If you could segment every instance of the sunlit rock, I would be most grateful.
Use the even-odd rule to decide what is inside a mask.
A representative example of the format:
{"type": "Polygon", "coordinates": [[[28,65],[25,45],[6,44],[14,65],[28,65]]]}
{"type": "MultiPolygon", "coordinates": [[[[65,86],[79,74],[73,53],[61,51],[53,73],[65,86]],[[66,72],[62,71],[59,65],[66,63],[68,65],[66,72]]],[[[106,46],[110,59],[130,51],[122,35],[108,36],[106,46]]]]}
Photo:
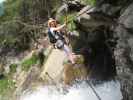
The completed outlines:
{"type": "Polygon", "coordinates": [[[85,68],[84,61],[84,59],[82,55],[76,55],[75,62],[77,63],[74,65],[68,62],[64,63],[64,67],[63,78],[64,83],[68,85],[68,84],[72,84],[72,82],[73,82],[77,79],[82,80],[86,79],[86,78],[90,76],[88,76],[89,74],[89,70],[86,66],[85,68]]]}

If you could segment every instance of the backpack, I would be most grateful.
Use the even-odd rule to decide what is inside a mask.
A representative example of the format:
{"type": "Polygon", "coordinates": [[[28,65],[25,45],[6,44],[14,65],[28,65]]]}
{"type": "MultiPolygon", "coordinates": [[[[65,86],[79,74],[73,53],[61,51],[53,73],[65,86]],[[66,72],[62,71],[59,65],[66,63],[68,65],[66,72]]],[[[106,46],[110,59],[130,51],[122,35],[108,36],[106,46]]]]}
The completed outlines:
{"type": "Polygon", "coordinates": [[[51,44],[52,43],[56,43],[57,42],[57,38],[56,40],[55,36],[53,36],[49,28],[48,30],[48,36],[51,44]]]}

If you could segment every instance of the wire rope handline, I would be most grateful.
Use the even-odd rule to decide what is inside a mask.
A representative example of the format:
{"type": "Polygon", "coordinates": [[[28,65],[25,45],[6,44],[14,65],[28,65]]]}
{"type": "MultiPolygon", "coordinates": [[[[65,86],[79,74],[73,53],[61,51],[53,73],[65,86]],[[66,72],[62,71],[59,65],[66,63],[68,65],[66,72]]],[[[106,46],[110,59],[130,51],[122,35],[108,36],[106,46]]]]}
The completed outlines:
{"type": "MultiPolygon", "coordinates": [[[[93,84],[87,81],[88,84],[98,99],[99,100],[103,100],[101,98],[93,86],[93,84]]],[[[47,71],[46,73],[45,73],[52,82],[56,87],[58,90],[59,88],[57,86],[57,84],[54,80],[49,74],[47,71]]]]}
{"type": "Polygon", "coordinates": [[[98,99],[99,100],[103,100],[101,98],[95,89],[92,83],[87,81],[88,84],[98,99]]]}
{"type": "MultiPolygon", "coordinates": [[[[92,84],[89,80],[85,81],[87,82],[89,86],[92,90],[98,99],[99,100],[103,100],[101,98],[95,89],[93,83],[92,84]]],[[[81,70],[79,70],[80,72],[81,74],[81,70]]]]}

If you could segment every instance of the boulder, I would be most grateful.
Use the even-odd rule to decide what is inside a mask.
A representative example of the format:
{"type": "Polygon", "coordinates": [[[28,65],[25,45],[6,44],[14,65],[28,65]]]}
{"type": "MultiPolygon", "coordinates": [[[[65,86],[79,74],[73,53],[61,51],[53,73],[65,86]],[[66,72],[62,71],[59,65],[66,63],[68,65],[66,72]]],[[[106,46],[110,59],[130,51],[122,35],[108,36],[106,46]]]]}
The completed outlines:
{"type": "Polygon", "coordinates": [[[92,8],[89,6],[84,7],[82,10],[81,10],[77,16],[78,16],[75,22],[77,23],[75,24],[79,24],[80,27],[78,28],[80,28],[85,31],[87,31],[85,32],[91,31],[96,28],[100,26],[111,26],[115,24],[115,22],[112,17],[106,14],[101,12],[98,12],[94,9],[96,8],[92,8]]]}
{"type": "Polygon", "coordinates": [[[83,4],[78,0],[74,0],[72,1],[68,1],[67,5],[68,4],[69,11],[76,11],[77,12],[81,10],[85,5],[83,4]]]}
{"type": "Polygon", "coordinates": [[[87,76],[88,78],[90,73],[88,72],[90,72],[88,68],[87,67],[86,68],[84,64],[84,60],[83,56],[79,55],[76,55],[76,59],[75,60],[76,64],[74,65],[73,65],[70,63],[66,63],[64,64],[63,79],[65,85],[69,85],[73,83],[76,79],[81,80],[87,79],[87,76]]]}
{"type": "Polygon", "coordinates": [[[64,60],[66,57],[64,52],[57,49],[53,49],[49,56],[48,57],[46,63],[42,66],[43,68],[41,73],[40,76],[41,79],[44,80],[44,83],[55,84],[55,83],[59,83],[61,79],[63,70],[63,65],[62,64],[64,60]]]}

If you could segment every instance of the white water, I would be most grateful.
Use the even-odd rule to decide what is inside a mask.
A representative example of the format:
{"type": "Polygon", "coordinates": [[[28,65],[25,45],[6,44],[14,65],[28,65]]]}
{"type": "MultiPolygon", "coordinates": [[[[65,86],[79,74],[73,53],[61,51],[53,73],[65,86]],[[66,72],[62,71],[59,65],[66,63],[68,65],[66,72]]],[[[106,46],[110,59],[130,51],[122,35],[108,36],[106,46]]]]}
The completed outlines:
{"type": "Polygon", "coordinates": [[[1,3],[5,1],[7,0],[0,0],[0,4],[1,3]]]}
{"type": "MultiPolygon", "coordinates": [[[[86,82],[83,82],[79,84],[71,87],[69,88],[67,93],[64,93],[60,91],[57,91],[56,87],[54,86],[48,86],[40,87],[35,91],[31,93],[28,93],[23,96],[22,97],[20,100],[98,100],[98,99],[92,90],[88,85],[86,82]]],[[[95,89],[100,97],[101,97],[101,100],[122,100],[122,95],[120,90],[120,86],[119,82],[118,82],[110,81],[112,82],[103,83],[105,84],[95,86],[95,89]]]]}

